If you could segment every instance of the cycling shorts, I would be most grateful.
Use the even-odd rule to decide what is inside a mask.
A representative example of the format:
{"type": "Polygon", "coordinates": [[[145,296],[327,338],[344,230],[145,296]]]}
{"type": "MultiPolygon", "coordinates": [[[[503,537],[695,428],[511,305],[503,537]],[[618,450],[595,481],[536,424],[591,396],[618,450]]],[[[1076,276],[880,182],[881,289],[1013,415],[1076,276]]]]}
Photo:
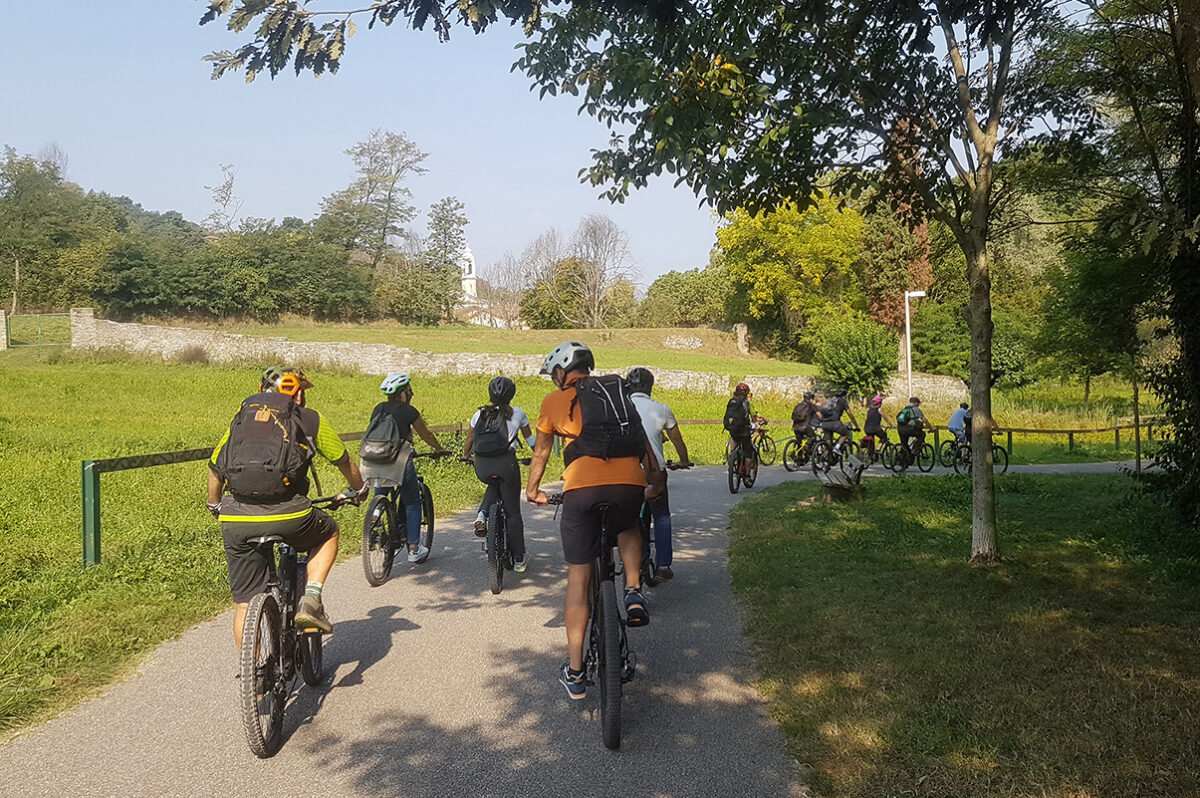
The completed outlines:
{"type": "Polygon", "coordinates": [[[569,564],[576,565],[588,564],[599,556],[601,549],[601,528],[600,515],[592,510],[599,503],[607,502],[616,505],[608,512],[608,524],[611,535],[638,529],[638,518],[644,499],[644,487],[632,485],[601,485],[574,489],[563,492],[563,509],[560,524],[560,533],[565,559],[569,564]]]}
{"type": "Polygon", "coordinates": [[[310,513],[300,518],[265,522],[223,522],[221,526],[232,597],[236,603],[245,603],[266,588],[270,572],[273,567],[273,549],[269,546],[257,546],[247,542],[252,538],[267,535],[278,535],[299,552],[313,552],[339,531],[336,522],[324,511],[314,508],[310,513]]]}

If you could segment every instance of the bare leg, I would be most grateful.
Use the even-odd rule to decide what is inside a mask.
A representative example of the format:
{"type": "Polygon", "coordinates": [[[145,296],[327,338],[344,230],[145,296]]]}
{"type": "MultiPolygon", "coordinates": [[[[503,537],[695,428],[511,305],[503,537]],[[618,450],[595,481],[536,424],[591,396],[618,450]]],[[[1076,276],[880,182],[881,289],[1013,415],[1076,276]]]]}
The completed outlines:
{"type": "Polygon", "coordinates": [[[588,601],[591,570],[591,564],[569,564],[564,616],[571,668],[578,671],[583,669],[583,649],[589,612],[588,601]]]}
{"type": "Polygon", "coordinates": [[[620,533],[617,538],[620,557],[624,566],[626,587],[640,588],[642,541],[640,531],[635,527],[620,533]]]}
{"type": "Polygon", "coordinates": [[[240,649],[241,645],[244,621],[248,606],[248,602],[235,603],[235,614],[234,618],[233,629],[235,648],[240,649]]]}

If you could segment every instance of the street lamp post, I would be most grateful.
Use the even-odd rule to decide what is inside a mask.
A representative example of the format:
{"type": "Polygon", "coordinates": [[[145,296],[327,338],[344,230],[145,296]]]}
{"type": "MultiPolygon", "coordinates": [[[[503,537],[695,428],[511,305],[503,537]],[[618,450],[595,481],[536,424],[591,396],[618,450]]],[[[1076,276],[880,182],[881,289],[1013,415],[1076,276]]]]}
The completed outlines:
{"type": "Polygon", "coordinates": [[[911,355],[911,335],[910,312],[910,299],[921,298],[926,296],[925,291],[905,291],[905,319],[906,341],[906,366],[908,393],[908,398],[912,396],[912,381],[911,376],[912,372],[911,355]]]}

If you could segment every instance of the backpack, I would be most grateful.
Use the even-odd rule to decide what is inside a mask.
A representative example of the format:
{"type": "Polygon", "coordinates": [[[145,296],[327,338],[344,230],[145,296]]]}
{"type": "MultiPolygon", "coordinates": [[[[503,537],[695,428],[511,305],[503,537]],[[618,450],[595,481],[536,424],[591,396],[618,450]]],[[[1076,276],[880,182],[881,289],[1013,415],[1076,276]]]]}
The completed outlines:
{"type": "Polygon", "coordinates": [[[836,397],[831,397],[826,399],[818,409],[817,414],[820,421],[833,421],[837,419],[837,401],[836,397]]]}
{"type": "Polygon", "coordinates": [[[747,407],[743,398],[734,396],[728,402],[723,421],[724,429],[733,435],[744,433],[749,428],[747,407]]]}
{"type": "Polygon", "coordinates": [[[314,454],[312,445],[300,422],[300,409],[289,396],[267,391],[246,398],[231,422],[229,436],[216,461],[216,471],[236,498],[253,502],[287,499],[308,491],[307,471],[314,454]]]}
{"type": "Polygon", "coordinates": [[[896,416],[898,426],[906,426],[913,422],[914,419],[911,407],[905,407],[896,416]]]}
{"type": "Polygon", "coordinates": [[[791,416],[794,426],[803,425],[810,423],[813,412],[813,406],[807,401],[803,401],[795,406],[791,416]]]}
{"type": "Polygon", "coordinates": [[[480,410],[480,416],[473,429],[474,435],[472,448],[474,453],[481,456],[501,456],[509,451],[513,440],[510,436],[507,421],[501,408],[485,407],[480,410]]]}
{"type": "Polygon", "coordinates": [[[388,411],[378,413],[372,417],[360,443],[359,456],[365,462],[381,464],[395,463],[404,442],[394,416],[388,411]]]}
{"type": "Polygon", "coordinates": [[[577,457],[586,456],[604,458],[641,457],[646,451],[647,438],[640,417],[630,398],[625,380],[618,375],[584,377],[575,381],[576,397],[572,400],[571,413],[577,404],[581,415],[581,430],[579,435],[564,448],[564,465],[569,466],[577,457]]]}

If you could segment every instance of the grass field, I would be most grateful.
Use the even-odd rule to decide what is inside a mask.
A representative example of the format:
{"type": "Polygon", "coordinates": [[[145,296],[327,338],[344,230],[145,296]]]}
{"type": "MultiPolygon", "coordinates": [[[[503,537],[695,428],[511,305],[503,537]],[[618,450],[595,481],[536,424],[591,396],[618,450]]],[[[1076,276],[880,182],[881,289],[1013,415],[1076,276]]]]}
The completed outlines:
{"type": "Polygon", "coordinates": [[[829,798],[916,796],[923,798],[1086,798],[1200,795],[1200,660],[1195,656],[1200,639],[1200,546],[1180,533],[1157,502],[1133,493],[1130,479],[1119,476],[1022,476],[997,480],[1000,548],[1005,561],[994,568],[969,568],[970,486],[965,477],[872,481],[865,501],[826,506],[816,502],[812,484],[788,484],[747,499],[732,512],[730,567],[757,660],[760,686],[815,794],[829,798]]]}

